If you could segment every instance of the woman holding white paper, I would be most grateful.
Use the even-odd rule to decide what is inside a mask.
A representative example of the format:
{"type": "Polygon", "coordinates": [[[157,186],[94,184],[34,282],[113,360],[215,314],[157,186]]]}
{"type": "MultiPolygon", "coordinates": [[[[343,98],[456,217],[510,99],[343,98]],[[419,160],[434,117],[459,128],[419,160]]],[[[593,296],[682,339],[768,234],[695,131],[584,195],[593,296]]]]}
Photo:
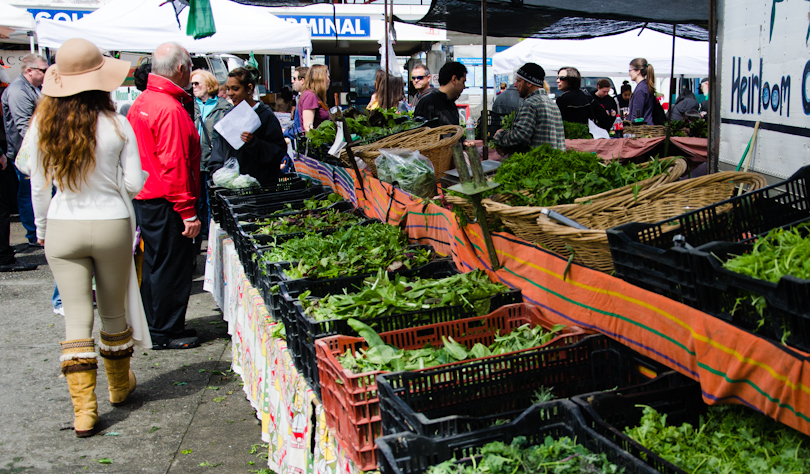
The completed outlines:
{"type": "Polygon", "coordinates": [[[255,178],[263,185],[272,184],[280,172],[280,165],[287,150],[281,126],[270,107],[253,99],[253,92],[256,87],[257,78],[249,71],[240,67],[230,72],[226,83],[228,96],[233,101],[234,107],[221,121],[226,122],[229,114],[245,101],[257,114],[261,123],[255,131],[243,131],[240,137],[244,144],[236,150],[225,138],[215,132],[208,168],[210,174],[223,167],[228,158],[236,158],[239,164],[241,174],[247,174],[255,178]]]}

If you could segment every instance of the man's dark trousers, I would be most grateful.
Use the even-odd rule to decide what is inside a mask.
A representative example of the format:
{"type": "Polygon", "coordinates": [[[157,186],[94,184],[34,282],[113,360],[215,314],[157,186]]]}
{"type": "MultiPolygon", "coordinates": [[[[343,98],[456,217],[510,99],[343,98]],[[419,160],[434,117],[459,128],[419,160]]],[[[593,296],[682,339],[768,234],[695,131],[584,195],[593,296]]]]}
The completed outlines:
{"type": "Polygon", "coordinates": [[[163,198],[147,200],[133,200],[144,246],[144,255],[142,273],[141,296],[153,344],[164,344],[181,337],[185,324],[185,316],[189,300],[192,282],[192,268],[193,240],[182,236],[184,225],[180,216],[173,208],[173,204],[163,198]]]}
{"type": "MultiPolygon", "coordinates": [[[[4,175],[7,170],[0,171],[0,265],[7,265],[15,262],[14,249],[9,245],[10,235],[10,210],[11,206],[10,197],[6,188],[8,183],[4,175]]],[[[7,166],[13,168],[14,164],[9,159],[7,166]]]]}

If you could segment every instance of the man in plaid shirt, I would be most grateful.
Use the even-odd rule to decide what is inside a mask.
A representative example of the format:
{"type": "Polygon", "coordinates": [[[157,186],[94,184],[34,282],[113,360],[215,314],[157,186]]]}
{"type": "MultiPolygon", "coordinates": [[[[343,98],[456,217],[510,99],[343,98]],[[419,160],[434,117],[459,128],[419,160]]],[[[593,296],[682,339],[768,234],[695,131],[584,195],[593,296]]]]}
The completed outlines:
{"type": "Polygon", "coordinates": [[[498,130],[493,137],[496,146],[510,152],[523,152],[546,143],[557,149],[565,150],[564,135],[564,130],[560,111],[555,102],[550,99],[543,88],[545,73],[542,67],[534,63],[526,63],[517,71],[514,85],[518,90],[520,97],[524,99],[522,106],[518,110],[511,129],[507,130],[498,130]]]}

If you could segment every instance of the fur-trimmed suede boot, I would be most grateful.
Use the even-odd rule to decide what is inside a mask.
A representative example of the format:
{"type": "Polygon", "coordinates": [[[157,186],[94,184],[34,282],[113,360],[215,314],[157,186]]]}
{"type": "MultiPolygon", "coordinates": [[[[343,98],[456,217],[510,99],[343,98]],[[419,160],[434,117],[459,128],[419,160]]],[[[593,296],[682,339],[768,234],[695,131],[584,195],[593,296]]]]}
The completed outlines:
{"type": "Polygon", "coordinates": [[[97,365],[98,354],[96,353],[93,339],[80,339],[62,342],[61,370],[67,379],[74,410],[74,429],[77,437],[87,437],[93,435],[98,416],[97,400],[94,392],[96,383],[97,365]]]}
{"type": "Polygon", "coordinates": [[[117,406],[123,404],[136,387],[136,379],[134,374],[130,369],[130,359],[133,353],[132,327],[128,327],[124,332],[114,334],[110,334],[100,331],[99,351],[103,359],[109,387],[109,398],[112,405],[117,406]]]}

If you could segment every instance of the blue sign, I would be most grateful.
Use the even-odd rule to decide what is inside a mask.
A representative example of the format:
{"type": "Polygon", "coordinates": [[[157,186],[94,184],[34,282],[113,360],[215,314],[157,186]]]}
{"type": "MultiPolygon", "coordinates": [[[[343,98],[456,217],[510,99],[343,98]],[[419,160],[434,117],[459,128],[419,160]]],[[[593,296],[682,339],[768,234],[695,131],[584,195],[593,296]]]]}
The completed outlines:
{"type": "Polygon", "coordinates": [[[366,16],[338,16],[333,18],[332,16],[309,16],[287,15],[276,15],[280,18],[292,23],[297,23],[310,26],[312,38],[322,37],[333,37],[337,34],[340,37],[369,37],[370,27],[370,17],[366,16]]]}
{"type": "Polygon", "coordinates": [[[93,12],[92,10],[88,11],[82,10],[61,10],[39,9],[26,9],[34,16],[35,20],[46,19],[50,19],[60,21],[71,22],[80,19],[85,15],[93,12]]]}
{"type": "MultiPolygon", "coordinates": [[[[480,58],[456,58],[456,61],[467,66],[483,66],[483,59],[479,57],[480,58]]],[[[492,58],[488,56],[487,61],[487,67],[492,66],[492,58]]]]}

